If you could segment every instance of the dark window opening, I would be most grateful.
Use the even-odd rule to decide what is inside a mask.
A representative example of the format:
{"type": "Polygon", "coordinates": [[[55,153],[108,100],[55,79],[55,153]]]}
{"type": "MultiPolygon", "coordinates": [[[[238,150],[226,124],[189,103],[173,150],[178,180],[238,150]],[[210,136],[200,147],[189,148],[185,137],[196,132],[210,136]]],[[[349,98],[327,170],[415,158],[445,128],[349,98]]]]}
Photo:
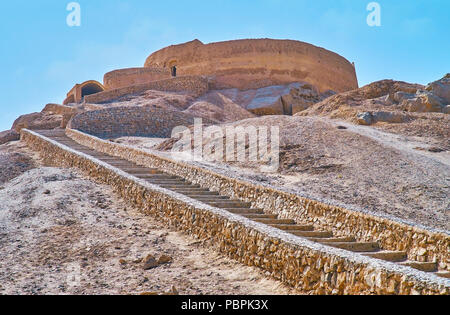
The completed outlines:
{"type": "Polygon", "coordinates": [[[171,71],[172,77],[176,77],[177,75],[177,67],[175,66],[174,65],[171,69],[171,71]]]}
{"type": "Polygon", "coordinates": [[[90,95],[102,92],[103,90],[100,86],[93,84],[88,84],[82,88],[82,97],[87,96],[85,95],[90,95]]]}

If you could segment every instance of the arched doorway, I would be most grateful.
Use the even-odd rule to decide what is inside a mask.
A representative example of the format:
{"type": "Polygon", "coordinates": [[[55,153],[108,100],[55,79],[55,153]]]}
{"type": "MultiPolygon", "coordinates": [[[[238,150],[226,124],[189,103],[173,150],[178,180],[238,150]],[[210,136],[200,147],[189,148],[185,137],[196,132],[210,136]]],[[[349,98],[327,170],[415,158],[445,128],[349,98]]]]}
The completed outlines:
{"type": "Polygon", "coordinates": [[[85,96],[94,94],[99,93],[105,91],[105,89],[102,84],[97,81],[93,80],[90,80],[85,82],[81,84],[77,84],[67,93],[67,97],[65,101],[64,100],[64,104],[74,103],[78,103],[82,102],[85,96]]]}
{"type": "Polygon", "coordinates": [[[176,77],[177,75],[177,70],[176,66],[172,66],[171,69],[171,73],[172,77],[176,77]]]}
{"type": "Polygon", "coordinates": [[[97,83],[92,82],[82,86],[81,92],[81,96],[83,97],[87,95],[90,95],[102,92],[103,90],[104,92],[104,88],[97,83]]]}
{"type": "Polygon", "coordinates": [[[173,60],[169,62],[169,67],[171,72],[171,76],[174,77],[178,76],[177,75],[177,60],[173,60]]]}

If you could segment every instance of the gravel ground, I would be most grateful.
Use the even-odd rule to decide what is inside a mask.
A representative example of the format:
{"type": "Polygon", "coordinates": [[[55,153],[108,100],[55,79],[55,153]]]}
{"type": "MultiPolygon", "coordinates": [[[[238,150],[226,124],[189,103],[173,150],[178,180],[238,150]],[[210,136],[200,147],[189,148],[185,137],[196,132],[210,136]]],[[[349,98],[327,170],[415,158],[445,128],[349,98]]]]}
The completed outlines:
{"type": "Polygon", "coordinates": [[[26,146],[19,142],[11,142],[11,143],[0,145],[0,185],[20,175],[36,166],[35,160],[37,157],[34,153],[29,150],[26,146]]]}
{"type": "Polygon", "coordinates": [[[0,190],[0,294],[161,294],[172,292],[183,294],[230,294],[234,295],[257,294],[299,294],[297,292],[268,277],[260,270],[244,266],[213,251],[213,244],[202,242],[168,228],[150,218],[143,215],[116,197],[108,186],[97,184],[84,178],[76,170],[40,167],[29,171],[7,183],[0,190]],[[152,256],[158,261],[162,257],[161,264],[152,265],[152,256]],[[144,271],[144,265],[155,268],[144,271]]]}

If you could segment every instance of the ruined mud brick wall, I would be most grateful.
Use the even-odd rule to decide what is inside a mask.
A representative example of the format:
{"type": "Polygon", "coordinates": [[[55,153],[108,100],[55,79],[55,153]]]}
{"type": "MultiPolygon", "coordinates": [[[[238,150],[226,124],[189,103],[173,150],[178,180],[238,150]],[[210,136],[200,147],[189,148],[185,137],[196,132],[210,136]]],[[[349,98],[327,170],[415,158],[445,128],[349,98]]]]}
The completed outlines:
{"type": "Polygon", "coordinates": [[[92,95],[92,94],[101,92],[105,90],[104,86],[100,83],[94,80],[90,80],[80,84],[76,84],[67,94],[67,96],[63,103],[65,105],[72,103],[80,103],[86,95],[92,95]]]}
{"type": "Polygon", "coordinates": [[[97,104],[104,103],[113,100],[125,95],[141,93],[148,90],[152,90],[172,92],[186,92],[194,94],[194,96],[200,96],[206,93],[209,89],[208,79],[201,76],[186,76],[182,77],[178,77],[170,79],[152,82],[144,84],[130,86],[118,89],[110,90],[95,94],[86,96],[84,98],[85,103],[97,104]]]}
{"type": "Polygon", "coordinates": [[[42,111],[43,112],[48,113],[52,113],[58,115],[73,114],[78,110],[74,107],[57,104],[53,104],[49,103],[51,104],[47,104],[42,111]]]}
{"type": "Polygon", "coordinates": [[[66,134],[77,142],[105,153],[123,158],[144,166],[164,169],[165,172],[182,177],[193,183],[220,193],[220,194],[250,202],[254,208],[262,208],[268,213],[278,214],[282,219],[292,219],[299,223],[312,224],[318,230],[332,231],[337,236],[355,236],[358,241],[377,241],[383,249],[395,251],[406,251],[410,259],[423,262],[438,262],[440,270],[450,270],[450,238],[448,234],[438,231],[431,231],[404,223],[395,218],[390,218],[341,207],[326,202],[303,197],[293,192],[276,189],[250,181],[244,181],[185,163],[172,160],[166,157],[142,151],[132,147],[104,141],[75,130],[66,130],[66,134]]]}
{"type": "Polygon", "coordinates": [[[122,69],[113,71],[108,73],[104,75],[104,85],[106,90],[116,89],[125,87],[133,85],[138,85],[148,83],[153,81],[157,81],[171,78],[171,74],[170,70],[159,68],[131,68],[127,69],[122,69]]]}
{"type": "Polygon", "coordinates": [[[115,107],[104,109],[84,112],[73,117],[69,124],[69,127],[75,129],[106,139],[127,136],[139,136],[161,138],[168,138],[172,136],[172,130],[178,126],[189,126],[194,124],[194,118],[190,114],[174,111],[169,111],[148,107],[115,107]]]}
{"type": "Polygon", "coordinates": [[[329,90],[337,92],[344,92],[358,88],[358,83],[354,65],[336,53],[302,42],[289,40],[251,39],[204,44],[198,40],[179,45],[170,46],[154,53],[148,57],[145,63],[145,67],[169,69],[176,64],[178,75],[206,75],[214,77],[214,89],[229,88],[238,88],[244,90],[260,88],[266,86],[286,84],[294,82],[307,82],[315,86],[322,92],[329,90]]]}
{"type": "Polygon", "coordinates": [[[320,294],[450,294],[450,289],[447,280],[393,264],[368,258],[341,250],[327,247],[301,239],[259,223],[254,222],[219,209],[211,207],[179,194],[159,187],[129,175],[109,165],[77,152],[28,130],[22,130],[22,139],[28,146],[42,155],[45,161],[55,166],[76,167],[82,170],[88,176],[113,187],[116,192],[143,212],[169,224],[179,230],[202,239],[210,239],[218,251],[249,266],[256,266],[270,273],[272,277],[297,288],[305,293],[320,294]]]}

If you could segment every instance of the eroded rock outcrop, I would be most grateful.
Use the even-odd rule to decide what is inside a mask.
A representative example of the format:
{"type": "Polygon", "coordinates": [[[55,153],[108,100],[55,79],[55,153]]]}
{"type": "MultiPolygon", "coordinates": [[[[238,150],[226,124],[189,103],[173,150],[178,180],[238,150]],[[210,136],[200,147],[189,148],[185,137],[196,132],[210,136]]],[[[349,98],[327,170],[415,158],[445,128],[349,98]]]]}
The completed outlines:
{"type": "Polygon", "coordinates": [[[59,128],[62,125],[63,115],[59,115],[43,112],[40,113],[34,113],[20,116],[14,123],[12,129],[18,132],[24,128],[34,130],[42,130],[59,128]]]}
{"type": "Polygon", "coordinates": [[[373,83],[356,90],[335,95],[310,107],[302,113],[297,113],[297,115],[325,115],[335,118],[351,119],[359,124],[366,125],[370,125],[378,122],[395,123],[402,123],[410,121],[413,117],[408,113],[449,113],[448,105],[445,99],[446,88],[450,87],[448,75],[443,79],[432,83],[426,88],[422,85],[390,80],[384,80],[373,83]]]}
{"type": "Polygon", "coordinates": [[[427,86],[427,90],[433,93],[434,95],[443,99],[446,105],[450,104],[450,73],[448,73],[441,79],[432,83],[431,83],[427,86]]]}
{"type": "Polygon", "coordinates": [[[13,141],[16,141],[20,139],[20,134],[14,130],[9,130],[1,132],[0,133],[0,145],[13,141]]]}

